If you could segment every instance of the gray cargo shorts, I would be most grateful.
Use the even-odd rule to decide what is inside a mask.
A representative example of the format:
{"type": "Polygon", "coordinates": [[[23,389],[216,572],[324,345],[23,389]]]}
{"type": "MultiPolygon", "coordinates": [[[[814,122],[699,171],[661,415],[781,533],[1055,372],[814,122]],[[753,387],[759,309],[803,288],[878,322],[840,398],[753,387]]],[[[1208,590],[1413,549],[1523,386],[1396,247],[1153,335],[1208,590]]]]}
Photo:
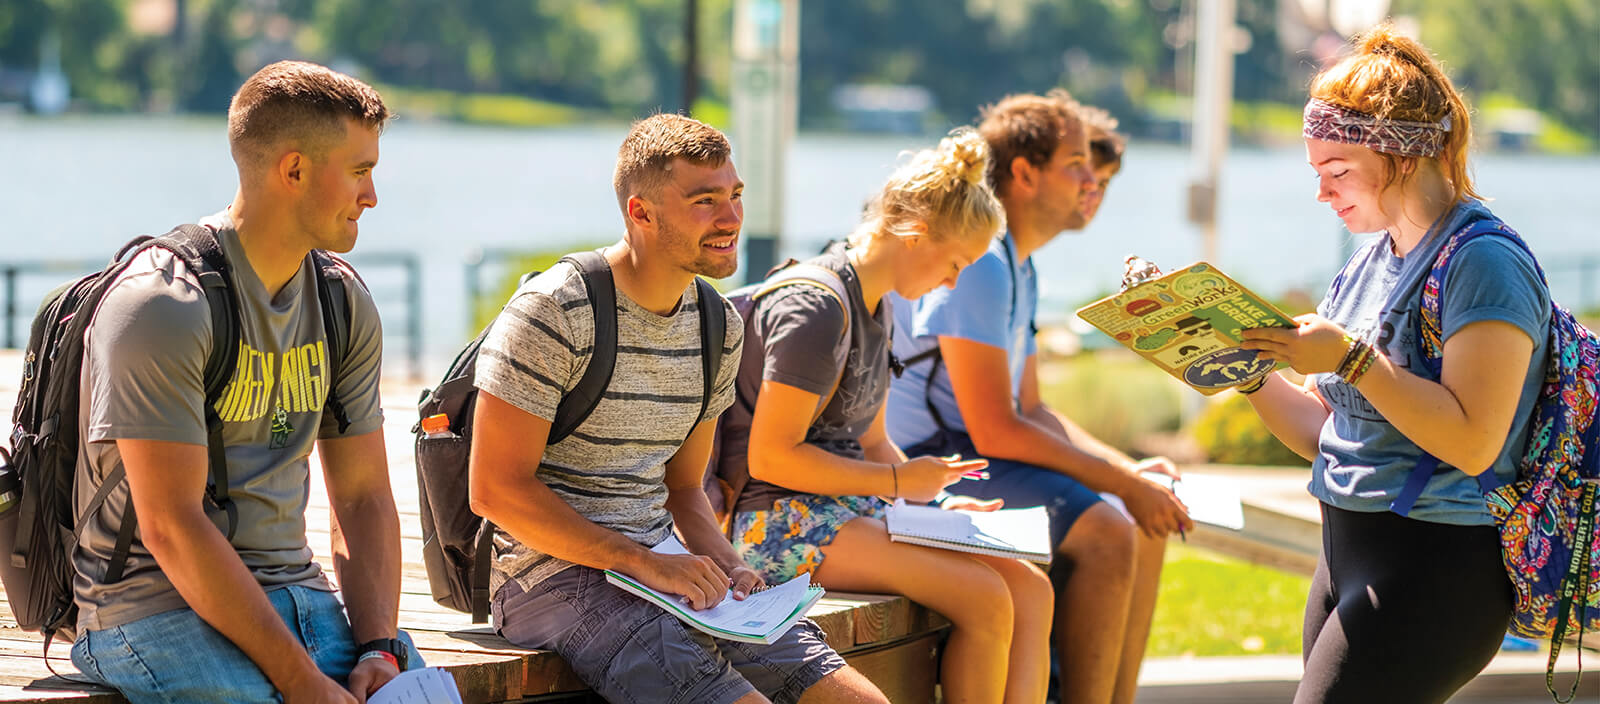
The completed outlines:
{"type": "Polygon", "coordinates": [[[807,689],[846,663],[825,641],[821,629],[809,619],[801,619],[775,644],[765,645],[717,639],[686,625],[658,607],[608,583],[600,570],[576,565],[542,581],[526,592],[513,580],[508,580],[491,600],[492,621],[503,637],[521,647],[551,650],[562,656],[584,683],[613,704],[660,703],[728,704],[756,690],[777,704],[796,702],[807,689]]]}

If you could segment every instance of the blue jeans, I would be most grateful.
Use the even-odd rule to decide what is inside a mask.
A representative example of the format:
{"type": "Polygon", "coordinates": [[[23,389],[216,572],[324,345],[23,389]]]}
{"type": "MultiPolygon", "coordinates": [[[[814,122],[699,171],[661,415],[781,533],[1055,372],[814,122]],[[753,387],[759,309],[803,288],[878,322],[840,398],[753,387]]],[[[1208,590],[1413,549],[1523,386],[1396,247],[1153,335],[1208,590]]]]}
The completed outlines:
{"type": "MultiPolygon", "coordinates": [[[[72,661],[82,673],[120,691],[132,704],[196,702],[271,702],[281,700],[274,686],[251,659],[232,642],[201,619],[192,609],[185,608],[149,616],[120,626],[80,634],[71,650],[72,661]]],[[[344,609],[335,594],[301,586],[291,586],[268,591],[269,601],[324,674],[343,684],[356,661],[358,644],[354,642],[344,609]]],[[[407,633],[398,634],[410,650],[410,668],[424,665],[407,633]]]]}

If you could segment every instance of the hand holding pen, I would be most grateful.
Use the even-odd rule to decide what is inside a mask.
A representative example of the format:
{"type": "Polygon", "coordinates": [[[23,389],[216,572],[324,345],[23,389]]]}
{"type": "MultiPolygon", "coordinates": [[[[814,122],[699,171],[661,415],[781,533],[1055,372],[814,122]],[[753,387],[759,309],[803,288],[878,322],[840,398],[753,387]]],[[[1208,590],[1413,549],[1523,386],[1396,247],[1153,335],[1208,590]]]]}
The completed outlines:
{"type": "Polygon", "coordinates": [[[1187,508],[1172,490],[1142,475],[1146,470],[1170,476],[1175,484],[1179,479],[1177,471],[1170,461],[1163,458],[1152,458],[1135,463],[1131,468],[1131,476],[1126,488],[1115,492],[1120,496],[1142,532],[1149,537],[1163,537],[1176,531],[1186,539],[1186,531],[1193,529],[1193,523],[1188,514],[1187,508]]]}
{"type": "Polygon", "coordinates": [[[894,473],[895,497],[915,502],[925,502],[933,500],[944,488],[959,481],[967,474],[984,474],[989,462],[984,459],[962,460],[958,454],[946,457],[921,456],[890,467],[894,473]]]}

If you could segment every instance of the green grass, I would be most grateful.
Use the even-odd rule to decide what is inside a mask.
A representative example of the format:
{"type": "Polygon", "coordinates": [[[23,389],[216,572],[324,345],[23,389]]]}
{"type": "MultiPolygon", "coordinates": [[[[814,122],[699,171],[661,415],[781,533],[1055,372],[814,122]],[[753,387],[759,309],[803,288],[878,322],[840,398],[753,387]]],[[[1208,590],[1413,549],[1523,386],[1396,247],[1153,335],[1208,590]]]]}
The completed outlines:
{"type": "Polygon", "coordinates": [[[1147,653],[1148,657],[1300,654],[1303,610],[1310,579],[1228,558],[1199,548],[1176,545],[1168,549],[1147,653]]]}

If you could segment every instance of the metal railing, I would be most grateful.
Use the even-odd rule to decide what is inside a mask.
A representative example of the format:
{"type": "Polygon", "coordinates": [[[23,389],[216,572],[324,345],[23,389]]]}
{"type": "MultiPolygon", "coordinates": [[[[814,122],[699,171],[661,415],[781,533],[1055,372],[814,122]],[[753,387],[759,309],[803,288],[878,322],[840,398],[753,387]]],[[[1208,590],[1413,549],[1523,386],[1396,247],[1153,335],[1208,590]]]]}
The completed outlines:
{"type": "MultiPolygon", "coordinates": [[[[387,308],[389,303],[399,303],[405,306],[404,323],[397,335],[404,337],[404,353],[410,378],[420,378],[423,372],[422,287],[423,280],[420,259],[416,254],[407,252],[370,252],[347,257],[367,284],[379,309],[387,308]]],[[[36,311],[36,306],[56,285],[107,266],[107,259],[41,259],[0,261],[0,279],[3,283],[4,309],[4,348],[19,348],[26,344],[29,325],[36,311]],[[24,292],[24,281],[42,279],[38,287],[24,292]],[[33,306],[23,308],[24,301],[33,302],[33,306]]],[[[385,325],[386,337],[390,337],[392,328],[385,325]]]]}
{"type": "MultiPolygon", "coordinates": [[[[483,303],[487,290],[499,286],[508,274],[510,264],[532,255],[533,251],[526,249],[505,247],[471,248],[464,259],[464,276],[466,297],[465,304],[465,319],[469,325],[476,326],[478,310],[483,303]],[[485,274],[497,275],[486,283],[485,274]]],[[[474,329],[468,331],[468,335],[475,335],[478,331],[474,329]]]]}

